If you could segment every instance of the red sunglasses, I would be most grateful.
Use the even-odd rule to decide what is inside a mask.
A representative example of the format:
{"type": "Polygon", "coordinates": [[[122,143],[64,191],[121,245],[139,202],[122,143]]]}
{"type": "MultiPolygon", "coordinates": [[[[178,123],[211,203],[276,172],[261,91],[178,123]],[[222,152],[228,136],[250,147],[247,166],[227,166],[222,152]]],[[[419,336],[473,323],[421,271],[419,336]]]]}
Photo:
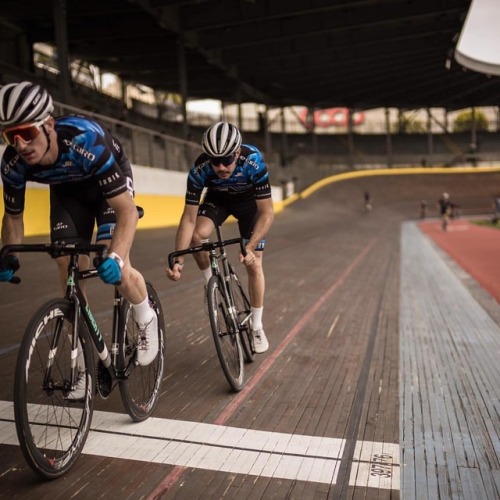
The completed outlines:
{"type": "Polygon", "coordinates": [[[37,122],[29,123],[21,125],[6,129],[2,131],[2,135],[4,139],[8,145],[14,146],[17,140],[20,139],[25,143],[29,143],[35,139],[40,135],[40,129],[43,124],[47,121],[49,117],[47,117],[42,120],[37,122]]]}
{"type": "Polygon", "coordinates": [[[218,166],[221,164],[226,167],[230,165],[234,162],[236,156],[237,155],[233,154],[232,155],[224,157],[210,157],[209,160],[211,165],[214,166],[218,166]]]}

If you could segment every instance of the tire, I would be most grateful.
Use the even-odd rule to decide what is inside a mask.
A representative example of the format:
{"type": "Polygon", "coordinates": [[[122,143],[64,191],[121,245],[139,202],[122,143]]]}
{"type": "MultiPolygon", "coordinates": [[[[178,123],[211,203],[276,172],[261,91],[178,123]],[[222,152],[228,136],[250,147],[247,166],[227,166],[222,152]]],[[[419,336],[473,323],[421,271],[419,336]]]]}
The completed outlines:
{"type": "Polygon", "coordinates": [[[136,363],[137,355],[138,329],[135,321],[131,304],[127,301],[123,301],[120,317],[120,333],[118,349],[118,370],[129,370],[129,377],[119,383],[121,397],[126,411],[135,422],[143,421],[151,415],[157,405],[159,398],[164,369],[165,331],[165,322],[161,302],[151,283],[146,283],[148,296],[151,307],[155,310],[158,322],[158,341],[159,349],[156,357],[148,366],[141,366],[136,363]]]}
{"type": "Polygon", "coordinates": [[[215,345],[221,366],[228,382],[233,390],[237,392],[241,390],[244,384],[244,361],[240,335],[233,331],[229,314],[227,302],[222,284],[218,277],[212,276],[209,281],[207,287],[207,294],[210,322],[215,345]]]}
{"type": "Polygon", "coordinates": [[[246,362],[250,363],[254,361],[253,339],[251,331],[251,308],[250,303],[243,289],[243,287],[237,275],[233,270],[231,266],[229,266],[230,272],[230,284],[233,294],[238,317],[240,324],[243,323],[240,332],[241,342],[246,362]]]}
{"type": "Polygon", "coordinates": [[[79,343],[83,348],[83,353],[78,356],[78,367],[85,377],[85,398],[81,401],[71,401],[65,398],[70,390],[71,364],[71,339],[68,333],[72,331],[74,323],[74,306],[69,300],[57,299],[49,302],[38,310],[32,318],[26,329],[17,359],[14,389],[14,406],[16,429],[21,448],[25,458],[31,468],[44,479],[54,479],[63,475],[72,467],[79,456],[86,442],[92,418],[94,401],[94,366],[92,345],[84,321],[79,322],[79,343]],[[44,379],[50,364],[49,378],[44,385],[44,379]],[[57,346],[52,345],[57,334],[57,346]],[[49,364],[49,355],[52,351],[53,357],[49,364]]]}

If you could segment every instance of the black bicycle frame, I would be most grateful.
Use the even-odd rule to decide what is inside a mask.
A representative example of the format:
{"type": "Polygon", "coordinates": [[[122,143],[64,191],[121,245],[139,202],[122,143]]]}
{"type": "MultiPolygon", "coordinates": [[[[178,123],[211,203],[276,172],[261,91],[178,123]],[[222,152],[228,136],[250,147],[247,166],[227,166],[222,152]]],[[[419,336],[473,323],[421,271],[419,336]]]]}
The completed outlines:
{"type": "MultiPolygon", "coordinates": [[[[64,298],[73,304],[73,316],[72,349],[74,353],[78,348],[78,322],[81,316],[86,325],[93,343],[104,366],[109,373],[113,382],[128,377],[130,366],[123,370],[117,371],[116,367],[118,348],[119,313],[123,299],[115,286],[113,313],[112,346],[112,352],[110,353],[88,304],[78,284],[80,280],[90,279],[98,276],[98,269],[79,270],[78,256],[90,252],[97,252],[101,258],[105,258],[107,251],[107,246],[98,244],[78,247],[69,245],[57,244],[21,244],[17,245],[5,245],[0,252],[0,263],[4,261],[8,254],[18,252],[46,252],[54,258],[64,255],[69,255],[68,274],[64,298]]],[[[48,391],[55,389],[61,389],[69,391],[70,387],[57,388],[51,385],[51,365],[49,361],[44,379],[44,389],[48,391]]],[[[62,320],[58,325],[52,340],[51,350],[57,348],[61,333],[62,325],[62,320]]],[[[76,356],[72,360],[71,387],[76,381],[77,375],[76,356]]],[[[20,277],[14,276],[12,283],[20,283],[20,277]]]]}
{"type": "MultiPolygon", "coordinates": [[[[209,253],[210,263],[213,274],[223,277],[222,282],[224,287],[224,291],[230,302],[233,306],[230,310],[230,314],[233,321],[233,327],[239,327],[239,322],[234,308],[235,302],[233,293],[229,283],[230,279],[230,271],[225,246],[233,244],[239,244],[242,254],[246,256],[246,250],[243,238],[237,238],[226,240],[222,240],[222,235],[220,226],[216,226],[217,238],[218,241],[203,241],[200,245],[183,250],[172,252],[168,257],[170,269],[174,268],[174,259],[179,256],[196,253],[202,251],[206,251],[209,253]],[[222,261],[223,271],[221,274],[218,266],[218,261],[222,261]],[[216,254],[216,249],[220,249],[220,253],[216,254]]],[[[237,332],[239,328],[235,328],[237,332]]]]}
{"type": "MultiPolygon", "coordinates": [[[[130,372],[134,367],[132,364],[119,370],[117,368],[118,346],[118,339],[120,323],[120,309],[123,303],[123,298],[115,286],[114,293],[113,318],[112,322],[111,353],[108,349],[98,325],[78,284],[79,280],[83,280],[93,278],[98,276],[98,269],[79,270],[78,267],[77,255],[72,254],[70,257],[70,262],[68,266],[68,277],[65,298],[74,304],[74,314],[76,315],[80,313],[86,325],[99,357],[103,365],[111,377],[113,383],[117,381],[127,379],[130,372]]],[[[74,324],[75,331],[73,337],[73,344],[77,344],[78,338],[76,334],[77,320],[74,324]]],[[[76,376],[76,367],[72,367],[72,377],[76,376]]],[[[73,349],[78,348],[74,345],[71,345],[73,349]]]]}

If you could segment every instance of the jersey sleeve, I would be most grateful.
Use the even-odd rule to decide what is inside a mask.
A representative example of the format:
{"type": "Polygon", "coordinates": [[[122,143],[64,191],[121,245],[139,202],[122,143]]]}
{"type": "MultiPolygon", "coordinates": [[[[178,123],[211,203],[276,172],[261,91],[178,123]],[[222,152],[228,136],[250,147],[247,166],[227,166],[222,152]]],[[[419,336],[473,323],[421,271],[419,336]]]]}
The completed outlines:
{"type": "Polygon", "coordinates": [[[23,166],[18,161],[19,155],[14,148],[7,147],[3,155],[0,168],[3,187],[3,196],[5,213],[12,215],[20,214],[24,211],[25,201],[26,181],[23,166]]]}
{"type": "Polygon", "coordinates": [[[261,153],[255,147],[249,147],[250,152],[246,158],[246,161],[250,169],[250,176],[251,180],[254,185],[254,195],[256,200],[270,198],[272,193],[269,178],[269,174],[267,166],[261,153]]]}
{"type": "Polygon", "coordinates": [[[188,175],[185,199],[185,203],[189,205],[198,205],[200,201],[203,190],[205,186],[208,175],[207,167],[209,168],[208,160],[204,160],[202,154],[195,162],[191,168],[188,175]]]}
{"type": "MultiPolygon", "coordinates": [[[[133,191],[132,186],[131,170],[129,178],[120,166],[119,162],[122,154],[121,145],[117,142],[115,142],[111,134],[98,123],[91,120],[85,120],[85,128],[82,127],[81,133],[76,134],[72,139],[70,148],[72,159],[81,165],[86,172],[96,178],[105,198],[110,198],[127,191],[133,191]]],[[[128,166],[128,159],[126,163],[128,166]]]]}

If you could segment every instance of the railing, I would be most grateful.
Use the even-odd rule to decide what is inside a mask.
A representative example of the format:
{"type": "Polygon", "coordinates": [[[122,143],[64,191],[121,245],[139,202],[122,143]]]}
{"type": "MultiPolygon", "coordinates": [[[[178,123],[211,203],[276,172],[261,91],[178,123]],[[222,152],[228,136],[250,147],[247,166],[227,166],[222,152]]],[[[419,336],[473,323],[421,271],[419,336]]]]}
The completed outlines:
{"type": "Polygon", "coordinates": [[[150,166],[175,171],[188,171],[196,157],[201,153],[199,144],[187,141],[132,124],[90,111],[83,110],[78,108],[57,102],[55,102],[55,116],[67,114],[83,114],[96,119],[103,123],[122,144],[127,155],[132,163],[138,165],[150,166]]]}

